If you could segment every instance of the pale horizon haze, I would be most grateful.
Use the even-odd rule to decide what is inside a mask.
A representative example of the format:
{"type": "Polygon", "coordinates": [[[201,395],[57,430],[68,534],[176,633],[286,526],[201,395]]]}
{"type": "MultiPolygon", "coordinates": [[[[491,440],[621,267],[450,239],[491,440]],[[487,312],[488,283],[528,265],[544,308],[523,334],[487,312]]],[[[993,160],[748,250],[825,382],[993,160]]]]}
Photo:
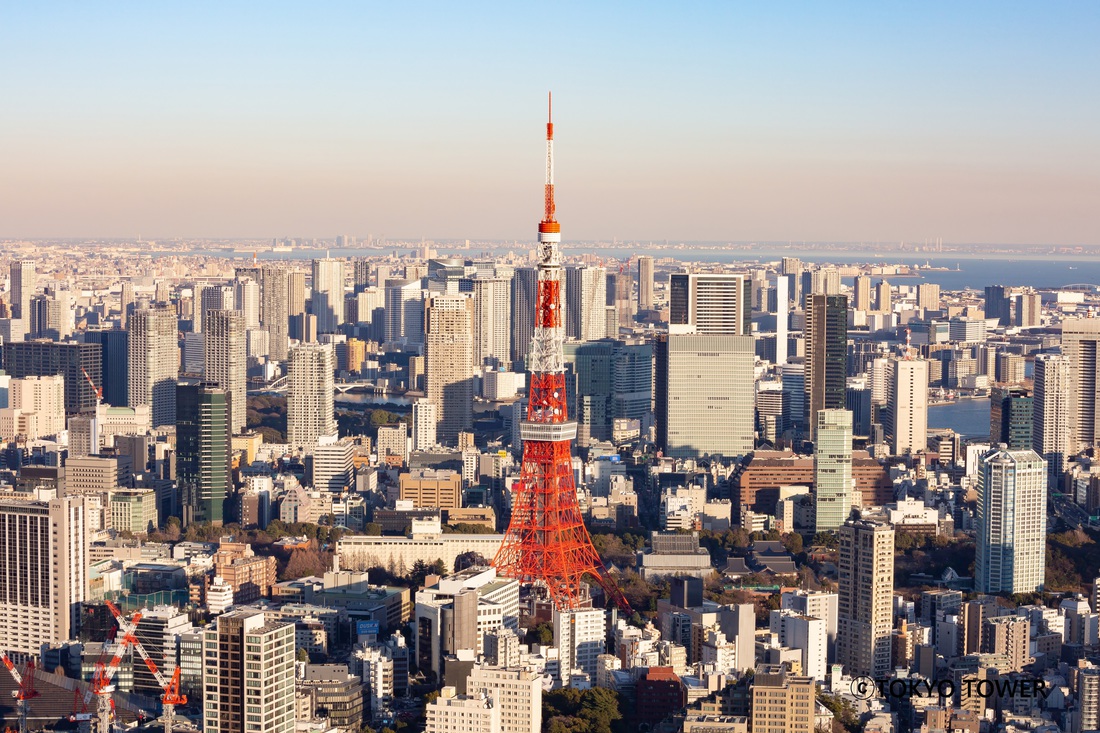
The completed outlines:
{"type": "Polygon", "coordinates": [[[621,3],[0,3],[0,238],[209,238],[379,236],[394,238],[532,240],[541,211],[547,90],[554,93],[558,210],[565,240],[796,241],[919,241],[937,237],[956,243],[1100,245],[1100,3],[621,3]]]}

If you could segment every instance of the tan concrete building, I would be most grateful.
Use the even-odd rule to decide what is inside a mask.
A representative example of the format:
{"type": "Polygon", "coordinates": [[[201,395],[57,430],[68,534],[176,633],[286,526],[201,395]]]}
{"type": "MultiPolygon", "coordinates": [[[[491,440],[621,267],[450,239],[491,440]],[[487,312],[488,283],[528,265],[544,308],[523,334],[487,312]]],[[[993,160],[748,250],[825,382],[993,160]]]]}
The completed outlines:
{"type": "Polygon", "coordinates": [[[427,398],[438,406],[438,421],[437,438],[441,444],[454,445],[460,432],[472,427],[472,406],[474,394],[473,301],[469,297],[454,295],[441,295],[430,298],[426,303],[424,316],[426,383],[427,398]]]}
{"type": "Polygon", "coordinates": [[[865,519],[847,521],[840,529],[837,661],[842,664],[850,675],[868,675],[877,679],[886,678],[891,670],[891,634],[893,626],[893,600],[895,532],[890,524],[865,519]]]}
{"type": "Polygon", "coordinates": [[[456,472],[445,470],[421,469],[402,474],[399,480],[400,500],[411,501],[416,508],[437,507],[441,509],[459,509],[462,503],[461,478],[456,472]]]}
{"type": "Polygon", "coordinates": [[[790,675],[783,665],[767,665],[758,669],[752,683],[752,698],[749,730],[753,733],[812,733],[814,725],[816,690],[813,678],[790,675]]]}

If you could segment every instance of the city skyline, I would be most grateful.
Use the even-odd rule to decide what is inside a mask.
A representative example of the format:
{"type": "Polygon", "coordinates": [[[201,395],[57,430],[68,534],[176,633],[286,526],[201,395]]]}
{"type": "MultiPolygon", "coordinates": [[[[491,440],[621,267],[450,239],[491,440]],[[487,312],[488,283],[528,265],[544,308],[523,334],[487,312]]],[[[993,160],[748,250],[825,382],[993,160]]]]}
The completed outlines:
{"type": "Polygon", "coordinates": [[[341,231],[408,237],[528,240],[541,152],[529,142],[547,88],[555,90],[559,138],[569,142],[559,162],[561,216],[576,239],[675,239],[685,241],[916,241],[938,237],[954,242],[1097,244],[1090,211],[1099,191],[1100,136],[1088,122],[1096,117],[1097,50],[1088,40],[1100,17],[1095,5],[1060,4],[1056,12],[1034,13],[1024,6],[892,9],[856,5],[847,14],[809,8],[789,13],[712,5],[683,10],[655,6],[556,9],[552,12],[438,6],[419,11],[337,5],[320,12],[283,7],[251,8],[13,8],[0,34],[10,73],[0,84],[13,109],[0,143],[8,174],[0,182],[5,237],[270,237],[341,231]],[[530,40],[533,29],[557,40],[565,54],[545,54],[530,40]]]}

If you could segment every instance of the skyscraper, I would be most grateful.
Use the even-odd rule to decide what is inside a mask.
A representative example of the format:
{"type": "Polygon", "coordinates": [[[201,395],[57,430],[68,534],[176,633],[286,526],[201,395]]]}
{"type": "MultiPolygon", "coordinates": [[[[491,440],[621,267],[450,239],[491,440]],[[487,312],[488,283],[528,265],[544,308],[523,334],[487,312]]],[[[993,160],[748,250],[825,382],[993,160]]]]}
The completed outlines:
{"type": "Polygon", "coordinates": [[[511,284],[511,320],[512,330],[510,346],[513,368],[517,368],[526,359],[534,332],[534,319],[533,314],[537,297],[537,269],[526,267],[515,269],[511,284]]]}
{"type": "Polygon", "coordinates": [[[28,322],[30,317],[30,301],[35,292],[37,284],[36,268],[34,260],[18,260],[12,263],[10,271],[11,289],[11,301],[12,318],[22,319],[28,322]]]}
{"type": "Polygon", "coordinates": [[[1006,444],[1009,450],[1029,450],[1033,444],[1032,430],[1034,413],[1032,396],[1029,391],[1020,387],[999,385],[992,388],[990,400],[990,444],[995,445],[1002,443],[1006,444]]]}
{"type": "Polygon", "coordinates": [[[143,309],[135,310],[131,319],[128,346],[129,381],[128,386],[129,406],[151,405],[153,427],[174,424],[176,400],[175,389],[179,368],[178,325],[174,311],[167,308],[143,309]]]}
{"type": "Polygon", "coordinates": [[[1047,469],[1045,461],[1032,450],[1009,450],[1003,446],[982,457],[979,478],[976,524],[977,532],[975,589],[982,593],[1030,593],[1042,590],[1045,576],[1045,545],[1047,506],[1047,469]]]}
{"type": "Polygon", "coordinates": [[[393,342],[404,341],[410,344],[424,344],[424,298],[422,292],[420,279],[409,280],[388,280],[385,287],[385,313],[384,342],[393,342]]]}
{"type": "Polygon", "coordinates": [[[239,434],[245,430],[247,404],[245,318],[242,312],[234,310],[210,310],[205,313],[204,346],[204,380],[215,384],[226,392],[230,401],[230,429],[233,434],[239,434]]]}
{"type": "Polygon", "coordinates": [[[927,450],[928,384],[928,362],[922,359],[892,358],[888,363],[888,389],[885,424],[893,455],[915,454],[927,450]]]}
{"type": "Polygon", "coordinates": [[[235,283],[234,307],[243,314],[245,329],[259,328],[260,324],[261,300],[261,286],[256,280],[249,278],[238,278],[235,283]]]}
{"type": "Polygon", "coordinates": [[[335,333],[344,321],[344,259],[326,258],[312,260],[312,291],[310,312],[317,317],[317,325],[318,333],[335,333]]]}
{"type": "Polygon", "coordinates": [[[826,532],[839,529],[849,516],[853,489],[852,472],[852,413],[844,409],[834,410],[820,410],[816,417],[816,440],[814,445],[815,517],[815,532],[826,532]]]}
{"type": "Polygon", "coordinates": [[[855,277],[853,289],[853,309],[860,311],[871,311],[871,277],[868,275],[859,275],[855,277]]]}
{"type": "Polygon", "coordinates": [[[424,311],[425,337],[425,377],[427,398],[438,407],[438,423],[437,438],[443,445],[455,445],[460,431],[469,430],[472,425],[472,405],[474,393],[473,356],[473,300],[463,295],[437,295],[428,300],[424,311]]]}
{"type": "Polygon", "coordinates": [[[566,337],[588,342],[606,337],[606,271],[603,267],[589,266],[572,266],[566,268],[566,300],[565,305],[566,337]]]}
{"type": "Polygon", "coordinates": [[[274,361],[286,361],[288,356],[289,342],[289,319],[288,302],[289,292],[288,271],[284,266],[270,265],[263,268],[261,321],[269,336],[269,358],[274,361]]]}
{"type": "MultiPolygon", "coordinates": [[[[607,306],[615,306],[617,315],[619,327],[629,328],[633,325],[635,308],[632,298],[633,282],[632,274],[623,270],[617,273],[607,273],[607,306]]],[[[617,328],[614,332],[609,332],[608,336],[618,336],[617,328]]]]}
{"type": "Polygon", "coordinates": [[[294,269],[287,272],[287,307],[288,319],[306,314],[306,273],[300,270],[294,269]]]}
{"type": "Polygon", "coordinates": [[[225,519],[225,502],[232,488],[230,469],[231,441],[229,394],[214,383],[180,383],[175,387],[176,411],[176,475],[184,524],[203,521],[219,526],[225,519]]]}
{"type": "Polygon", "coordinates": [[[235,308],[235,287],[231,285],[195,285],[195,312],[193,318],[193,331],[202,332],[207,311],[215,310],[231,310],[235,308]]]}
{"type": "Polygon", "coordinates": [[[203,733],[293,733],[295,726],[294,692],[295,624],[266,619],[263,611],[247,608],[222,613],[214,623],[203,631],[204,696],[203,733]]]}
{"type": "Polygon", "coordinates": [[[805,388],[806,423],[813,432],[817,423],[816,413],[825,409],[844,409],[846,389],[847,335],[847,296],[811,294],[806,297],[806,355],[805,388]]]}
{"type": "Polygon", "coordinates": [[[86,548],[88,541],[85,519],[85,499],[78,496],[38,501],[25,495],[9,494],[0,500],[0,646],[7,654],[40,655],[43,646],[57,647],[76,637],[81,603],[87,598],[88,589],[86,548]]]}
{"type": "Polygon", "coordinates": [[[291,446],[305,448],[315,446],[324,438],[334,437],[337,433],[334,411],[334,355],[332,347],[326,344],[303,344],[293,349],[290,354],[288,376],[287,425],[287,439],[291,446]]]}
{"type": "Polygon", "coordinates": [[[850,676],[867,675],[877,679],[887,678],[892,669],[891,648],[891,630],[893,626],[893,611],[895,532],[891,525],[865,519],[855,519],[847,521],[839,530],[838,619],[837,660],[850,676]]]}
{"type": "Polygon", "coordinates": [[[638,257],[638,309],[641,311],[652,310],[655,304],[654,293],[654,261],[652,256],[646,255],[642,255],[638,257]]]}
{"type": "Polygon", "coordinates": [[[731,457],[744,455],[752,451],[754,444],[754,392],[753,388],[755,353],[752,336],[714,335],[689,335],[661,335],[655,345],[655,406],[658,443],[667,455],[681,457],[723,456],[731,457]]]}
{"type": "Polygon", "coordinates": [[[128,330],[93,331],[89,330],[84,333],[83,339],[85,343],[99,344],[101,348],[101,370],[102,380],[96,382],[96,386],[103,388],[103,400],[113,406],[128,406],[128,330]]]}
{"type": "Polygon", "coordinates": [[[751,334],[751,281],[747,276],[731,274],[709,274],[675,273],[670,276],[670,287],[669,334],[698,334],[747,335],[751,334]]]}
{"type": "Polygon", "coordinates": [[[1100,318],[1068,319],[1062,323],[1062,352],[1069,361],[1071,377],[1071,398],[1070,429],[1076,443],[1074,450],[1093,448],[1100,440],[1100,318]]]}
{"type": "Polygon", "coordinates": [[[1071,390],[1072,377],[1070,360],[1065,355],[1039,354],[1034,359],[1034,392],[1032,430],[1032,447],[1048,464],[1049,486],[1054,486],[1064,470],[1066,461],[1075,449],[1070,426],[1072,409],[1071,390]]]}
{"type": "Polygon", "coordinates": [[[479,276],[463,280],[460,284],[462,290],[472,293],[473,309],[473,362],[476,369],[486,365],[493,368],[506,368],[510,362],[511,319],[512,315],[510,299],[511,291],[511,278],[500,276],[479,276]]]}
{"type": "Polygon", "coordinates": [[[790,318],[790,279],[781,275],[775,279],[775,289],[776,301],[775,305],[776,327],[776,337],[775,362],[776,366],[781,367],[787,363],[789,344],[788,330],[790,318]]]}
{"type": "Polygon", "coordinates": [[[363,292],[369,288],[371,284],[371,273],[370,262],[363,258],[356,258],[353,263],[353,292],[356,294],[363,292]]]}
{"type": "Polygon", "coordinates": [[[1011,289],[1003,285],[985,286],[985,318],[990,319],[997,318],[999,325],[1011,325],[1011,289]]]}
{"type": "Polygon", "coordinates": [[[940,307],[940,285],[933,283],[922,283],[918,285],[917,296],[917,305],[920,310],[938,310],[940,307]]]}
{"type": "Polygon", "coordinates": [[[876,304],[878,312],[887,313],[892,312],[892,294],[890,284],[884,279],[877,283],[875,288],[876,294],[876,304]]]}

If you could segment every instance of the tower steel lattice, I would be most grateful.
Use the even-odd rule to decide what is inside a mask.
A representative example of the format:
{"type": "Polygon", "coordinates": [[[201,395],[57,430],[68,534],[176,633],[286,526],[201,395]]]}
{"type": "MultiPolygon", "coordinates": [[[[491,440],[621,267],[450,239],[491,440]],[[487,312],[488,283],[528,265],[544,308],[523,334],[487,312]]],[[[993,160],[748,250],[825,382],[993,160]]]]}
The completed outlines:
{"type": "Polygon", "coordinates": [[[577,425],[567,414],[564,354],[563,271],[560,248],[560,225],[555,218],[552,114],[548,114],[544,216],[539,225],[539,258],[534,333],[528,358],[529,378],[527,414],[520,427],[523,449],[521,476],[514,494],[510,524],[493,564],[502,575],[545,586],[556,608],[563,610],[576,609],[585,598],[582,579],[588,576],[602,587],[609,598],[626,611],[630,606],[602,563],[593,545],[579,508],[572,467],[571,442],[577,435],[577,425]]]}

